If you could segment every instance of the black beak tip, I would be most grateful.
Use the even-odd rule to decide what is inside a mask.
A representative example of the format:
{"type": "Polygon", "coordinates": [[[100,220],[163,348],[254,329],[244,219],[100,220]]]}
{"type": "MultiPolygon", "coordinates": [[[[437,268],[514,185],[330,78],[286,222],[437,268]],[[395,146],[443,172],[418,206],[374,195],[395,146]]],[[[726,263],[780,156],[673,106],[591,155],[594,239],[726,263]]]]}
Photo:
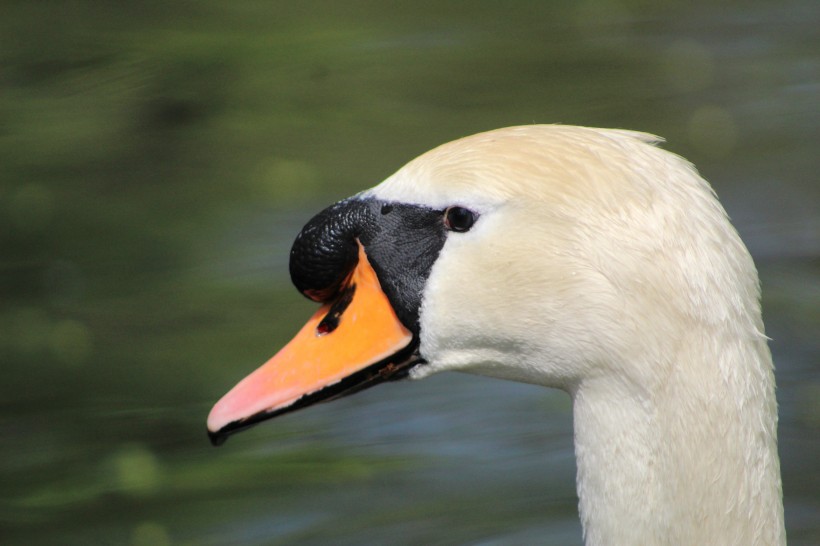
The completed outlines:
{"type": "Polygon", "coordinates": [[[220,446],[225,443],[229,435],[229,433],[224,432],[224,428],[223,430],[214,432],[209,430],[207,433],[212,446],[216,447],[220,446]]]}

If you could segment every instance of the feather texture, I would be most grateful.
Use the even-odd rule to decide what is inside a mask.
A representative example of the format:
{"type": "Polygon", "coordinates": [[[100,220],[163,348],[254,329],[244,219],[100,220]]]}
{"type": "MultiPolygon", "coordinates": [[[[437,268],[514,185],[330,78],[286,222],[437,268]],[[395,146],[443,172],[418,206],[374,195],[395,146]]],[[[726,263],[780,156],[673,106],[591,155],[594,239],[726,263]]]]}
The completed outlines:
{"type": "Polygon", "coordinates": [[[446,370],[458,370],[564,389],[573,397],[579,509],[587,544],[770,545],[785,543],[780,475],[776,443],[777,418],[773,369],[761,316],[757,273],[751,258],[709,185],[685,159],[658,148],[659,138],[636,132],[550,125],[515,127],[478,134],[439,147],[417,158],[364,196],[441,208],[459,204],[481,214],[470,232],[449,234],[424,290],[420,315],[421,353],[430,363],[414,370],[415,378],[446,370]]]}

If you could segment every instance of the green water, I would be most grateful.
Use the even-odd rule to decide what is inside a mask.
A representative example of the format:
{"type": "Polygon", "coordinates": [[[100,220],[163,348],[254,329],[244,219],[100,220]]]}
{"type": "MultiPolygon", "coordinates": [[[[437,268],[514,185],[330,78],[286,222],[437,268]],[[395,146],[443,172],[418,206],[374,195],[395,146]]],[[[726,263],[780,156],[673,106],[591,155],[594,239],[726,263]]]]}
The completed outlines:
{"type": "Polygon", "coordinates": [[[207,442],[203,422],[214,400],[290,338],[314,308],[289,286],[286,255],[295,232],[321,207],[376,183],[424,150],[459,136],[506,125],[553,122],[631,128],[664,135],[670,149],[694,161],[718,192],[756,259],[763,283],[765,318],[777,367],[781,452],[790,544],[820,543],[820,191],[817,152],[820,141],[820,5],[810,0],[779,2],[524,2],[200,2],[5,2],[0,8],[0,397],[0,543],[5,545],[440,544],[579,544],[569,404],[566,394],[457,374],[386,386],[267,423],[215,450],[207,442]]]}

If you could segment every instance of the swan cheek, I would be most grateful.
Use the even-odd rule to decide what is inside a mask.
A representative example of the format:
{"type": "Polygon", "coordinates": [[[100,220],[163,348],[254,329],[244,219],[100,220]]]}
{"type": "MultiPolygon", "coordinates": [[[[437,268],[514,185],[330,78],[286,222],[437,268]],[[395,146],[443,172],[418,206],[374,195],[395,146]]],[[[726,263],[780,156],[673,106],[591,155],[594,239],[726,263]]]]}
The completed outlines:
{"type": "Polygon", "coordinates": [[[419,353],[427,364],[411,369],[410,378],[420,379],[442,371],[461,371],[527,382],[531,382],[530,378],[521,375],[517,365],[526,349],[521,339],[533,317],[526,319],[527,309],[519,305],[518,296],[510,290],[508,267],[500,266],[496,256],[503,255],[503,250],[479,232],[465,235],[451,234],[434,265],[426,282],[419,312],[419,353]]]}
{"type": "Polygon", "coordinates": [[[567,249],[575,242],[565,226],[552,222],[544,232],[536,231],[530,218],[536,215],[543,220],[544,214],[522,214],[484,215],[482,224],[465,236],[450,236],[432,268],[424,289],[419,315],[419,353],[428,363],[411,370],[410,378],[419,379],[441,371],[460,371],[569,390],[582,379],[596,373],[596,364],[609,356],[623,326],[617,323],[618,296],[604,278],[589,272],[590,266],[577,260],[567,249]]]}

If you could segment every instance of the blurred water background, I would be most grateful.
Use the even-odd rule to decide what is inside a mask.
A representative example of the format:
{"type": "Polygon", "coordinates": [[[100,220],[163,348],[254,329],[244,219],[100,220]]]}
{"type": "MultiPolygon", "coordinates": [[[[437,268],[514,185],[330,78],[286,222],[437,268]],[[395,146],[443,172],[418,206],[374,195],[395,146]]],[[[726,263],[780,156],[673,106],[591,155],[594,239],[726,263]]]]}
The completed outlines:
{"type": "Polygon", "coordinates": [[[460,374],[388,385],[258,426],[215,450],[207,443],[204,420],[210,407],[232,384],[276,351],[314,310],[289,284],[286,255],[295,232],[321,207],[381,181],[413,156],[450,139],[501,126],[554,122],[644,130],[667,137],[667,148],[694,161],[714,186],[756,259],[763,285],[765,318],[777,367],[781,451],[790,544],[820,544],[820,179],[820,4],[814,0],[713,2],[615,0],[571,2],[184,1],[76,2],[3,2],[0,8],[0,367],[0,543],[5,545],[520,544],[579,544],[570,409],[564,393],[460,374]]]}

